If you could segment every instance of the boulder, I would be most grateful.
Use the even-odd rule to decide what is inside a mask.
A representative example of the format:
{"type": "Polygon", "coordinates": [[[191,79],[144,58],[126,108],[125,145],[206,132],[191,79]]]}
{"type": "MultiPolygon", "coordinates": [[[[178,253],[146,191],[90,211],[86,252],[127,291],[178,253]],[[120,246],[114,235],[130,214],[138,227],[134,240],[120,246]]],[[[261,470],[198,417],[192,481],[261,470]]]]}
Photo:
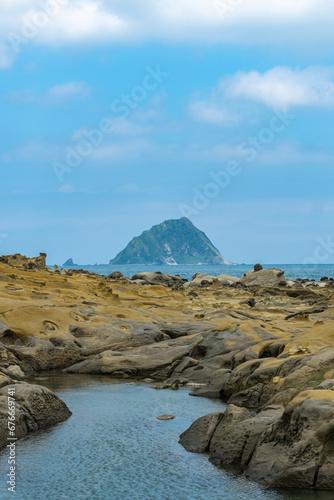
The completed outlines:
{"type": "Polygon", "coordinates": [[[213,276],[208,274],[196,273],[193,277],[191,281],[184,284],[185,289],[186,288],[201,287],[205,285],[207,286],[213,284],[215,280],[221,285],[228,286],[235,284],[239,282],[239,278],[223,274],[218,276],[213,276]]]}
{"type": "Polygon", "coordinates": [[[267,428],[260,438],[246,472],[247,477],[265,484],[275,487],[334,489],[334,392],[325,390],[319,391],[314,390],[301,393],[288,405],[281,417],[273,426],[267,428]]]}
{"type": "Polygon", "coordinates": [[[141,272],[143,273],[138,273],[132,276],[131,280],[139,284],[146,285],[161,285],[167,287],[180,286],[184,284],[187,280],[185,280],[176,275],[164,274],[160,272],[141,272]]]}
{"type": "Polygon", "coordinates": [[[204,453],[208,451],[212,436],[216,429],[224,414],[224,412],[216,412],[203,416],[198,419],[184,432],[180,436],[179,442],[187,451],[195,453],[204,453]]]}
{"type": "Polygon", "coordinates": [[[124,276],[121,272],[115,271],[114,272],[108,275],[107,278],[110,279],[119,279],[124,277],[124,276]]]}
{"type": "Polygon", "coordinates": [[[268,269],[264,269],[256,271],[252,270],[247,273],[240,279],[239,283],[245,286],[253,286],[270,287],[274,287],[286,285],[286,279],[284,276],[284,272],[276,268],[272,268],[268,269]]]}
{"type": "Polygon", "coordinates": [[[282,415],[283,409],[281,408],[264,411],[253,417],[248,410],[233,405],[229,405],[226,410],[213,435],[210,443],[209,452],[209,458],[212,463],[219,466],[237,466],[243,468],[249,461],[260,437],[265,430],[282,415]]]}
{"type": "Polygon", "coordinates": [[[5,385],[1,384],[0,395],[0,449],[8,444],[8,389],[14,389],[15,409],[15,437],[19,439],[27,434],[56,424],[64,421],[69,418],[72,414],[64,402],[59,399],[53,392],[46,388],[38,385],[33,385],[23,382],[18,382],[14,383],[9,377],[5,385]]]}

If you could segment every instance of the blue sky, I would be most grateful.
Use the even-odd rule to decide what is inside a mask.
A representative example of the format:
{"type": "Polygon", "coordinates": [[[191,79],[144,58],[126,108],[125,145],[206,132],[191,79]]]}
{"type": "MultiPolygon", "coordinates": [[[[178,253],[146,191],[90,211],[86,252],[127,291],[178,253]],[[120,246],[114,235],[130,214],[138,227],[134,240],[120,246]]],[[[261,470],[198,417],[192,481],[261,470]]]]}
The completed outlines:
{"type": "Polygon", "coordinates": [[[277,1],[259,0],[108,0],[3,0],[1,7],[0,36],[1,116],[0,254],[21,253],[32,256],[44,250],[48,255],[48,262],[60,264],[70,257],[79,263],[105,263],[115,256],[135,235],[166,219],[188,216],[196,226],[205,231],[228,261],[273,263],[334,262],[334,248],[330,243],[318,253],[319,241],[333,242],[334,76],[333,41],[334,3],[329,0],[277,1]]]}

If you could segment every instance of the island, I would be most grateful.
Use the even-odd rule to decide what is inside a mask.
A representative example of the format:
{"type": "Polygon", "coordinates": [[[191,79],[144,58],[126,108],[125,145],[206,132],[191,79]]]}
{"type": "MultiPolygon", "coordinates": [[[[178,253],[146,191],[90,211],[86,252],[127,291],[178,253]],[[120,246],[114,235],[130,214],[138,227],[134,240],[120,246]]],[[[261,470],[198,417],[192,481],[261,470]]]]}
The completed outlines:
{"type": "Polygon", "coordinates": [[[78,265],[74,263],[72,258],[68,259],[63,265],[64,266],[74,266],[78,265]]]}
{"type": "Polygon", "coordinates": [[[160,224],[154,226],[149,230],[144,231],[141,235],[132,239],[125,249],[120,252],[116,257],[108,262],[112,265],[127,265],[132,264],[155,265],[221,265],[228,264],[219,251],[211,242],[204,232],[200,231],[187,217],[181,217],[183,218],[167,220],[160,224]]]}

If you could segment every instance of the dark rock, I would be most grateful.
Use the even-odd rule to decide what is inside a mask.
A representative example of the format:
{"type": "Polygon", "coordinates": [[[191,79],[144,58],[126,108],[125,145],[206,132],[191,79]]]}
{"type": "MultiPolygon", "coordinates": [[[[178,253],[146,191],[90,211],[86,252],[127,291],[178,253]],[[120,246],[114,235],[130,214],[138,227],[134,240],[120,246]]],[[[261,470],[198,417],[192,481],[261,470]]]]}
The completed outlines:
{"type": "Polygon", "coordinates": [[[63,265],[64,266],[74,266],[78,265],[74,263],[72,258],[68,259],[63,265]]]}
{"type": "Polygon", "coordinates": [[[224,412],[216,412],[204,416],[198,419],[184,432],[180,436],[179,443],[188,451],[194,453],[204,453],[208,451],[210,443],[212,436],[224,414],[224,412]]]}
{"type": "Polygon", "coordinates": [[[107,276],[107,278],[112,279],[119,279],[125,276],[120,272],[115,271],[115,272],[112,273],[107,276]]]}
{"type": "Polygon", "coordinates": [[[138,273],[132,276],[131,280],[143,285],[159,285],[167,287],[183,286],[184,280],[180,277],[168,274],[163,274],[159,272],[141,272],[143,273],[138,273]]]}
{"type": "Polygon", "coordinates": [[[15,414],[15,437],[20,438],[31,432],[46,428],[61,422],[69,418],[71,413],[66,404],[48,389],[41,386],[28,384],[24,382],[17,382],[14,384],[6,385],[0,389],[0,449],[8,444],[8,387],[14,388],[15,392],[16,411],[15,414]]]}
{"type": "Polygon", "coordinates": [[[260,264],[256,264],[254,267],[254,272],[255,272],[259,271],[263,269],[263,266],[260,264]]]}

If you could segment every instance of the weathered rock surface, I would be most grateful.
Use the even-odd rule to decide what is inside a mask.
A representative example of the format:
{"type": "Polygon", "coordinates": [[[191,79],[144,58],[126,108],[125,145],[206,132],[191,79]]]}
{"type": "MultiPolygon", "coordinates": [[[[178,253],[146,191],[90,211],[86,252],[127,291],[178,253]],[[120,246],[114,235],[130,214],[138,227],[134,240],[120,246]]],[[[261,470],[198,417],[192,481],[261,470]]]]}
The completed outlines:
{"type": "Polygon", "coordinates": [[[286,286],[286,279],[284,276],[284,272],[276,268],[271,268],[269,269],[262,269],[252,270],[245,274],[240,280],[240,284],[247,286],[263,286],[267,287],[272,286],[286,286]]]}
{"type": "Polygon", "coordinates": [[[216,412],[204,416],[196,420],[186,431],[181,434],[179,442],[187,451],[195,453],[203,453],[208,452],[213,435],[219,423],[224,416],[224,412],[216,412]]]}
{"type": "Polygon", "coordinates": [[[239,278],[223,274],[216,277],[208,274],[198,273],[194,275],[191,281],[184,284],[184,287],[187,288],[202,287],[211,285],[215,282],[219,284],[228,286],[239,282],[239,278]]]}
{"type": "Polygon", "coordinates": [[[46,254],[41,252],[38,257],[29,258],[20,254],[6,255],[0,256],[0,262],[7,264],[11,266],[20,268],[20,267],[28,269],[46,269],[46,254]]]}
{"type": "MultiPolygon", "coordinates": [[[[23,384],[22,380],[33,372],[48,369],[64,369],[70,372],[109,374],[116,377],[149,378],[156,388],[176,388],[188,385],[196,396],[219,398],[230,404],[226,413],[203,419],[183,440],[192,451],[208,451],[213,462],[221,466],[240,466],[249,477],[268,484],[279,485],[285,473],[289,479],[287,485],[313,485],[317,488],[333,488],[331,427],[334,379],[334,303],[332,281],[312,282],[286,280],[285,287],[279,270],[256,270],[241,278],[244,284],[228,279],[203,279],[202,275],[195,276],[192,281],[199,280],[200,285],[191,289],[180,277],[155,273],[142,273],[133,280],[117,275],[107,278],[81,270],[67,271],[64,275],[45,269],[31,269],[21,265],[16,267],[2,261],[0,267],[0,386],[5,390],[8,383],[23,384]],[[276,452],[276,459],[267,467],[276,452]]],[[[22,396],[19,423],[21,435],[28,429],[42,428],[37,413],[47,422],[53,407],[49,398],[32,390],[41,405],[33,418],[27,409],[33,404],[22,396]]]]}
{"type": "Polygon", "coordinates": [[[174,275],[167,274],[163,274],[160,272],[141,272],[143,273],[138,273],[134,275],[131,279],[138,284],[147,285],[160,285],[168,287],[182,286],[186,280],[183,279],[178,276],[174,275]]]}
{"type": "Polygon", "coordinates": [[[327,489],[334,489],[334,391],[307,391],[296,397],[288,406],[279,420],[271,426],[267,427],[258,440],[256,448],[246,470],[246,475],[252,479],[272,486],[327,489]]]}
{"type": "Polygon", "coordinates": [[[137,348],[130,348],[125,351],[105,351],[97,356],[92,357],[67,368],[64,371],[68,373],[99,373],[112,375],[119,378],[138,377],[146,377],[160,371],[164,368],[172,366],[176,362],[183,359],[191,350],[196,341],[196,337],[185,337],[151,344],[137,348]]]}
{"type": "Polygon", "coordinates": [[[71,413],[65,403],[49,390],[45,387],[28,384],[24,382],[17,382],[0,374],[0,449],[8,445],[8,388],[15,390],[14,396],[15,402],[15,437],[19,439],[29,433],[40,430],[64,421],[70,417],[71,413]]]}
{"type": "Polygon", "coordinates": [[[236,467],[242,470],[248,478],[273,487],[334,489],[334,475],[333,471],[334,455],[334,392],[309,391],[299,394],[284,411],[279,407],[268,408],[253,417],[247,409],[229,405],[224,413],[209,414],[197,420],[180,437],[180,443],[189,451],[199,453],[208,453],[210,461],[220,467],[236,467]]]}

